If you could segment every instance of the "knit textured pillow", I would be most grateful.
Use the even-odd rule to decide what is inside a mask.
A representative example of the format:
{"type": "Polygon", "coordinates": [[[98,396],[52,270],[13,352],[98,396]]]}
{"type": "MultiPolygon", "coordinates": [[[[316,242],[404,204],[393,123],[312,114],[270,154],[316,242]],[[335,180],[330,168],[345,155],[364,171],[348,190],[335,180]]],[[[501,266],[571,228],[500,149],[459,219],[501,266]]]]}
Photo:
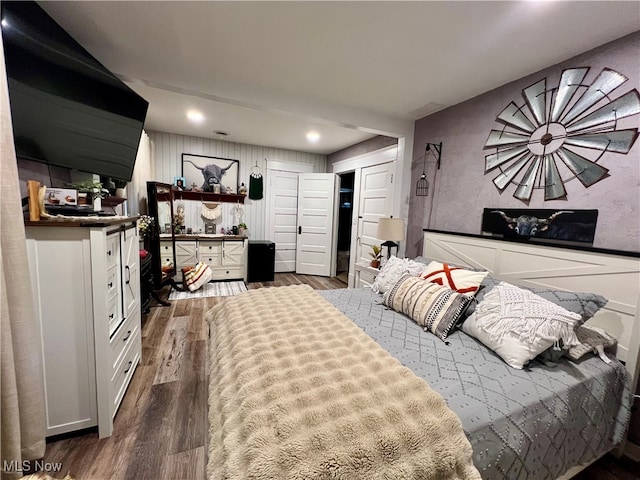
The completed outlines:
{"type": "MultiPolygon", "coordinates": [[[[572,312],[580,314],[582,318],[581,323],[585,322],[592,317],[602,308],[607,304],[608,300],[604,297],[597,294],[586,292],[578,292],[557,290],[546,288],[520,287],[531,291],[541,297],[572,312]]],[[[476,299],[479,303],[493,288],[500,283],[500,280],[495,278],[488,274],[481,283],[479,292],[476,295],[476,299]]],[[[475,304],[471,304],[467,310],[465,315],[470,315],[475,308],[475,304]]]]}
{"type": "Polygon", "coordinates": [[[379,274],[376,277],[371,287],[372,290],[376,293],[384,293],[392,287],[402,275],[408,273],[414,276],[418,276],[424,269],[425,265],[410,259],[391,256],[382,267],[379,274]]]}
{"type": "Polygon", "coordinates": [[[580,315],[569,311],[529,291],[504,282],[502,282],[485,295],[484,300],[477,305],[475,310],[464,322],[461,327],[464,332],[477,339],[501,357],[506,363],[515,368],[522,369],[528,362],[547,349],[562,340],[565,348],[579,345],[574,329],[581,321],[580,315]]]}
{"type": "Polygon", "coordinates": [[[444,341],[456,325],[462,314],[472,300],[470,297],[458,293],[446,287],[441,286],[434,283],[426,282],[420,278],[406,273],[386,292],[383,298],[384,305],[398,312],[406,314],[422,327],[444,341]]]}
{"type": "Polygon", "coordinates": [[[455,266],[449,264],[432,261],[420,275],[424,280],[444,286],[466,295],[472,296],[476,294],[483,279],[488,275],[488,271],[474,271],[455,266]]]}

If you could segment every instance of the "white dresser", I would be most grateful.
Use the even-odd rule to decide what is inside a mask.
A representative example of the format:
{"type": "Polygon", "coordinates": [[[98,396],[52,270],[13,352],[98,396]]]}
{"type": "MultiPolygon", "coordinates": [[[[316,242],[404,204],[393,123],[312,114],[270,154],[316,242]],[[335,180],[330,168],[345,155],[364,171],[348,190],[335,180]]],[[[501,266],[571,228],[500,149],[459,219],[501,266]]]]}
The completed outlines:
{"type": "MultiPolygon", "coordinates": [[[[246,237],[233,236],[217,238],[192,236],[182,236],[176,237],[175,244],[176,268],[177,274],[176,281],[181,282],[181,268],[189,266],[193,266],[198,262],[208,263],[212,270],[212,280],[246,280],[247,270],[247,258],[246,237]]],[[[173,252],[172,241],[163,239],[160,243],[160,248],[163,265],[166,261],[172,261],[173,252]]]]}
{"type": "Polygon", "coordinates": [[[114,220],[110,219],[85,220],[74,222],[47,222],[29,223],[26,228],[27,244],[36,315],[41,332],[44,371],[47,437],[98,425],[100,437],[110,436],[113,430],[113,419],[141,357],[141,327],[139,261],[139,245],[135,218],[114,220]]]}

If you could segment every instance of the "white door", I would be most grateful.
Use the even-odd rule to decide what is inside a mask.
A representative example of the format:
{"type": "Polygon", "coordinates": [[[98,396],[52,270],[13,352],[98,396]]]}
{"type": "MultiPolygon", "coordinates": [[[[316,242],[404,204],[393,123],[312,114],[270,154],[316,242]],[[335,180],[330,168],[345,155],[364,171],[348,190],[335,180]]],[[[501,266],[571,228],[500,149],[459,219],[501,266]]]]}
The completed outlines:
{"type": "Polygon", "coordinates": [[[336,227],[337,219],[336,210],[339,179],[337,175],[329,173],[311,173],[309,174],[300,174],[298,180],[298,230],[296,262],[296,273],[323,276],[334,276],[336,268],[336,246],[337,236],[336,227]]]}
{"type": "Polygon", "coordinates": [[[298,190],[298,172],[272,170],[270,172],[269,189],[271,214],[269,216],[270,221],[267,230],[267,238],[276,243],[275,260],[275,272],[295,272],[296,264],[297,222],[298,190]]]}
{"type": "MultiPolygon", "coordinates": [[[[385,239],[376,239],[378,220],[382,217],[389,216],[391,212],[393,189],[393,176],[395,172],[395,162],[389,162],[379,165],[362,168],[360,180],[358,210],[358,234],[356,248],[356,263],[368,263],[372,259],[369,255],[372,245],[380,245],[385,239]]],[[[385,250],[382,255],[387,255],[385,250]]]]}

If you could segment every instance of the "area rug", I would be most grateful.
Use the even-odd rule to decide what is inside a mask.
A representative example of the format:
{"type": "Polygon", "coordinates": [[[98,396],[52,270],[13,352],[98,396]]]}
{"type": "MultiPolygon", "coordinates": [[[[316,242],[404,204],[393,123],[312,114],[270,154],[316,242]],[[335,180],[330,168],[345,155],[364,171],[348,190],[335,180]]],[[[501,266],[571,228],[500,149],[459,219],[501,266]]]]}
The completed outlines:
{"type": "Polygon", "coordinates": [[[177,300],[199,298],[222,296],[232,296],[247,291],[247,287],[243,281],[229,281],[227,282],[213,282],[205,284],[199,289],[193,292],[185,291],[183,292],[172,290],[169,296],[169,300],[177,300]]]}

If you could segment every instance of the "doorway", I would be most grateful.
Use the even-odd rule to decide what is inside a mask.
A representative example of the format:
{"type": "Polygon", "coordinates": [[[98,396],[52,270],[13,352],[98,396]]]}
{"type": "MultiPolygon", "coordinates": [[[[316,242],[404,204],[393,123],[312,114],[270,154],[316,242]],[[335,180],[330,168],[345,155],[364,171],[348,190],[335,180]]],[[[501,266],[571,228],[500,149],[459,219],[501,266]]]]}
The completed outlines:
{"type": "Polygon", "coordinates": [[[337,277],[345,283],[348,283],[349,266],[351,242],[351,235],[352,231],[355,172],[348,172],[339,175],[340,180],[339,195],[339,206],[337,252],[337,260],[336,273],[337,277]]]}
{"type": "Polygon", "coordinates": [[[274,241],[276,245],[275,258],[275,273],[296,271],[297,233],[298,195],[298,177],[300,173],[313,173],[313,165],[267,160],[266,183],[268,187],[266,198],[266,239],[274,241]]]}

